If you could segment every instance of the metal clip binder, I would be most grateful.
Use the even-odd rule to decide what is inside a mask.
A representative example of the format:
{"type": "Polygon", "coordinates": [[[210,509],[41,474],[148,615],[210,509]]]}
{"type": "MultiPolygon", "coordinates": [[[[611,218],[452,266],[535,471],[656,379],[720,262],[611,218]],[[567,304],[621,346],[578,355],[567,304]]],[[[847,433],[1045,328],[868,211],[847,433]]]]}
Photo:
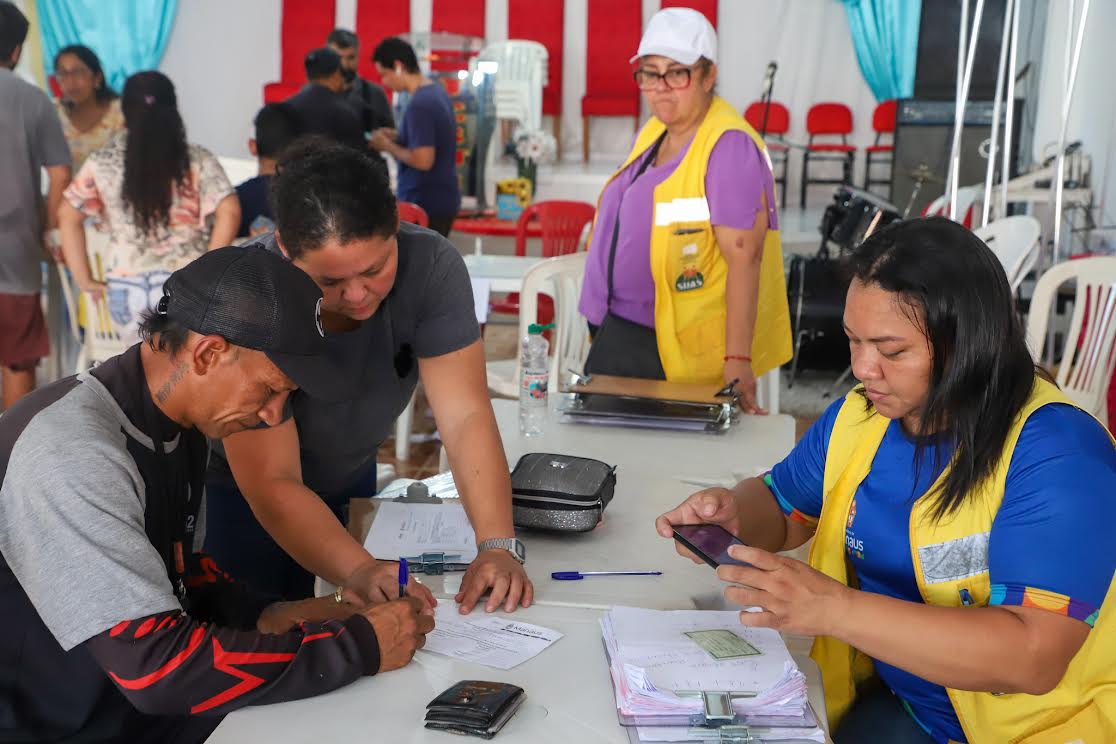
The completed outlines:
{"type": "Polygon", "coordinates": [[[461,562],[461,554],[446,554],[442,552],[429,552],[413,557],[406,557],[411,572],[427,575],[441,575],[446,572],[457,572],[467,570],[470,564],[461,562]]]}
{"type": "Polygon", "coordinates": [[[700,691],[679,690],[674,693],[680,697],[700,697],[704,706],[702,712],[693,715],[690,722],[692,727],[721,728],[731,726],[737,722],[737,715],[733,709],[732,700],[756,697],[754,692],[700,691]]]}

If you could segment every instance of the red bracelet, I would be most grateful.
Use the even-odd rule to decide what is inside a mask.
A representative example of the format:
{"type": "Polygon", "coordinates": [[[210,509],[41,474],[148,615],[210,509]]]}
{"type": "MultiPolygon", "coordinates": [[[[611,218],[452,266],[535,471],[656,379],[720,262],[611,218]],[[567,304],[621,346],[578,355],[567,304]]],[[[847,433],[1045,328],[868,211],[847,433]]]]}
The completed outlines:
{"type": "Polygon", "coordinates": [[[731,360],[750,362],[752,361],[750,356],[742,355],[726,355],[723,360],[726,361],[733,361],[731,360]]]}

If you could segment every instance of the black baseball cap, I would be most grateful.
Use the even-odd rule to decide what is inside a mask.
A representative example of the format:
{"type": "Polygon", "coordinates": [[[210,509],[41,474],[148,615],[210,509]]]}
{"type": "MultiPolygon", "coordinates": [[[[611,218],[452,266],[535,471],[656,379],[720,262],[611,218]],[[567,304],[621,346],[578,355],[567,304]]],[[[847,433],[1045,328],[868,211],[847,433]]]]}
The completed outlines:
{"type": "Polygon", "coordinates": [[[336,401],[347,399],[352,391],[349,377],[326,354],[324,330],[321,321],[322,293],[310,277],[283,257],[268,250],[258,243],[244,246],[232,246],[209,251],[169,276],[163,287],[164,294],[155,311],[202,335],[216,334],[235,345],[264,352],[271,361],[298,386],[313,397],[336,401]]]}

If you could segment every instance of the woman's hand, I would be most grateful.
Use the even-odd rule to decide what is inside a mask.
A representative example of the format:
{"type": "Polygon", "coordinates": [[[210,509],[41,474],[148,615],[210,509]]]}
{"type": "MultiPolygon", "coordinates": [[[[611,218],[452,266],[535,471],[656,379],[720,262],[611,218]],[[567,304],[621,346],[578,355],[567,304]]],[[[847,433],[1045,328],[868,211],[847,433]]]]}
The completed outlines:
{"type": "Polygon", "coordinates": [[[461,588],[455,599],[460,605],[460,614],[469,614],[486,591],[491,590],[485,609],[487,613],[500,609],[501,601],[505,612],[513,612],[517,606],[529,607],[533,600],[533,586],[523,566],[506,550],[495,549],[482,552],[471,564],[462,581],[461,588]]]}
{"type": "Polygon", "coordinates": [[[724,362],[723,377],[726,384],[736,381],[734,388],[739,395],[738,404],[744,413],[759,415],[766,415],[767,411],[759,406],[757,395],[757,381],[749,361],[732,359],[724,362]]]}
{"type": "Polygon", "coordinates": [[[765,627],[800,635],[836,635],[856,591],[825,575],[800,561],[748,546],[731,546],[728,554],[751,565],[745,566],[722,565],[716,570],[719,579],[732,583],[724,592],[725,599],[741,606],[761,608],[762,612],[740,612],[741,624],[750,627],[765,627]]]}
{"type": "MultiPolygon", "coordinates": [[[[352,591],[362,602],[374,604],[399,599],[399,586],[398,579],[399,563],[392,561],[383,561],[372,559],[361,565],[349,576],[344,585],[347,591],[352,591]]],[[[424,613],[432,613],[437,601],[429,589],[417,581],[413,575],[409,575],[405,595],[415,597],[421,601],[424,607],[424,613]]]]}
{"type": "MultiPolygon", "coordinates": [[[[655,524],[657,532],[664,538],[672,538],[674,525],[691,524],[717,524],[734,535],[739,536],[739,511],[737,502],[733,492],[723,488],[710,488],[693,494],[676,508],[658,517],[655,524]]],[[[678,553],[696,563],[703,563],[700,559],[676,541],[675,546],[678,553]]]]}

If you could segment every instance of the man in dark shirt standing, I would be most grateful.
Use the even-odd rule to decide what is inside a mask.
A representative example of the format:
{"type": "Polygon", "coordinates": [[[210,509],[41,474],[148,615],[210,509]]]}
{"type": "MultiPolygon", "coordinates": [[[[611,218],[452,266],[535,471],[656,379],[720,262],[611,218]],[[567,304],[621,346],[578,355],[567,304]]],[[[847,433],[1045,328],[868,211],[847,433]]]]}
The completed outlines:
{"type": "Polygon", "coordinates": [[[405,666],[434,625],[417,596],[365,607],[350,605],[343,594],[295,602],[271,602],[225,575],[210,558],[193,551],[205,534],[203,495],[209,436],[217,439],[248,428],[280,423],[287,398],[296,385],[328,394],[347,383],[326,357],[320,314],[322,295],[311,279],[293,264],[257,245],[213,250],[171,275],[156,310],[140,325],[144,342],[84,373],[64,379],[28,395],[0,418],[0,721],[0,741],[41,742],[69,741],[191,744],[205,740],[226,713],[244,706],[293,700],[323,694],[360,677],[405,666]]]}
{"type": "Polygon", "coordinates": [[[398,199],[420,205],[428,214],[430,228],[447,237],[460,206],[461,198],[456,167],[456,129],[452,102],[442,85],[429,79],[421,73],[414,50],[407,42],[394,36],[381,42],[373,52],[373,59],[385,85],[395,91],[408,91],[410,98],[395,138],[390,130],[380,129],[373,133],[370,143],[372,148],[391,155],[398,163],[398,199]]]}
{"type": "Polygon", "coordinates": [[[342,72],[345,85],[343,93],[350,104],[358,114],[366,132],[372,132],[381,128],[394,128],[395,124],[390,103],[382,87],[358,76],[360,39],[351,31],[339,28],[333,30],[326,39],[327,46],[340,56],[342,72]]]}
{"type": "Polygon", "coordinates": [[[366,149],[363,127],[359,117],[344,97],[344,82],[340,56],[331,49],[324,47],[309,51],[304,61],[308,84],[299,92],[285,102],[294,113],[299,125],[300,134],[314,134],[327,136],[341,143],[360,150],[366,149]]]}

